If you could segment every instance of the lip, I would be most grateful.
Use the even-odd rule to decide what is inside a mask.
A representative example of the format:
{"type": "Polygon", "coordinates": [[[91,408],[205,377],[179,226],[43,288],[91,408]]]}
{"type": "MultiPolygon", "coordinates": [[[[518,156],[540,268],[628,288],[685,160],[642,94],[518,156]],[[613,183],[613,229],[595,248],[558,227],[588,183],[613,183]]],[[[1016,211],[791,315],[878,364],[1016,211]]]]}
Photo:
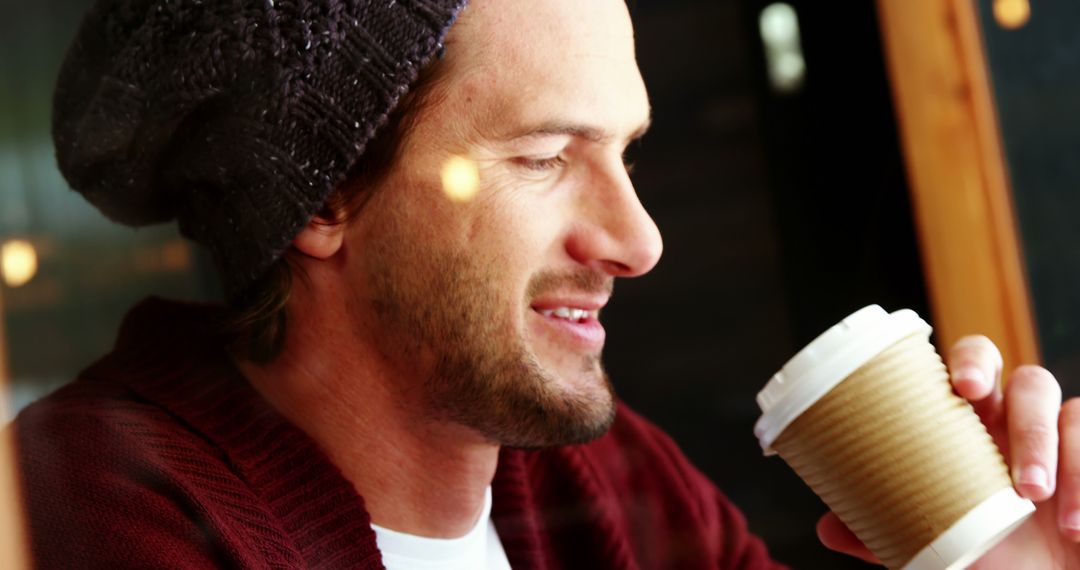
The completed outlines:
{"type": "Polygon", "coordinates": [[[603,346],[606,338],[606,332],[598,318],[590,316],[577,321],[544,315],[542,311],[566,307],[595,311],[602,309],[607,304],[608,296],[549,296],[535,301],[530,305],[545,336],[553,339],[561,344],[568,345],[575,349],[592,352],[600,350],[603,346]]]}
{"type": "Polygon", "coordinates": [[[566,307],[583,309],[591,311],[596,311],[602,309],[608,302],[609,296],[605,295],[569,295],[565,296],[547,296],[537,299],[532,302],[531,307],[534,311],[551,310],[561,307],[566,307]]]}

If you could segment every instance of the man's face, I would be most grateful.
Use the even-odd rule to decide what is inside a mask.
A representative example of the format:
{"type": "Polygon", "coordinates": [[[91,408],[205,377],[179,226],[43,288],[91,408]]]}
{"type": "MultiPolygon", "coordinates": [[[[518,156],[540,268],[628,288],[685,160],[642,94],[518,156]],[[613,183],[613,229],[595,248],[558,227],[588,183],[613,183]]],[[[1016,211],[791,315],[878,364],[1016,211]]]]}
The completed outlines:
{"type": "Polygon", "coordinates": [[[402,401],[421,402],[429,418],[466,425],[488,439],[504,445],[534,447],[587,441],[605,432],[614,416],[614,396],[599,359],[605,335],[596,315],[610,297],[614,277],[642,275],[656,264],[662,247],[658,229],[640,205],[621,159],[627,145],[644,131],[650,117],[647,96],[635,59],[631,24],[623,0],[474,0],[450,33],[444,75],[404,145],[397,164],[348,231],[346,244],[352,290],[349,309],[358,330],[374,339],[383,358],[401,379],[402,401]],[[468,201],[452,201],[443,190],[440,173],[454,156],[467,158],[479,168],[480,191],[468,201]]]}

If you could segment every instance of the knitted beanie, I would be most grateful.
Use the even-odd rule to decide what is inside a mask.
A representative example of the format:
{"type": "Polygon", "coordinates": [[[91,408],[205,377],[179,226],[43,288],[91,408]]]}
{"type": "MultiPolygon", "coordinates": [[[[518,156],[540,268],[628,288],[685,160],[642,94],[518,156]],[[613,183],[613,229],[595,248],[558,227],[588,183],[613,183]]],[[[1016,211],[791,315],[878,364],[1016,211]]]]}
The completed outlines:
{"type": "Polygon", "coordinates": [[[230,298],[238,296],[280,256],[344,177],[420,71],[441,46],[447,32],[467,0],[99,0],[85,18],[62,67],[54,96],[53,134],[59,168],[71,186],[112,220],[135,227],[177,219],[182,234],[208,247],[230,298]]]}

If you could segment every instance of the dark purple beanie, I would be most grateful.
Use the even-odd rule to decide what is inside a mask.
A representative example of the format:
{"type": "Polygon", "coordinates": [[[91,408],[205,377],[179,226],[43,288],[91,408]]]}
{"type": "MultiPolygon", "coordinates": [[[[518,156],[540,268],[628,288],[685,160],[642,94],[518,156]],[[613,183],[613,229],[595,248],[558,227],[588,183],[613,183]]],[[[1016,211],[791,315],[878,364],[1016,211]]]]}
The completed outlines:
{"type": "Polygon", "coordinates": [[[113,220],[133,227],[177,219],[182,233],[210,249],[229,297],[236,298],[278,258],[342,179],[434,53],[467,0],[99,0],[85,19],[61,69],[54,98],[53,133],[60,170],[73,188],[113,220]]]}

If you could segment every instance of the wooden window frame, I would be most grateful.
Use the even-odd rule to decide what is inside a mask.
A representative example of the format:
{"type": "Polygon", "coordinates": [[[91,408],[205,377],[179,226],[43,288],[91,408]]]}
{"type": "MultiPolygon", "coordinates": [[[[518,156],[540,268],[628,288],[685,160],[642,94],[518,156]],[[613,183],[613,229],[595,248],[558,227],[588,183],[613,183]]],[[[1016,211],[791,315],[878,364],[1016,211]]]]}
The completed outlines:
{"type": "Polygon", "coordinates": [[[25,533],[21,518],[21,508],[22,502],[18,488],[11,429],[4,429],[3,418],[7,417],[7,409],[6,396],[10,370],[7,360],[7,345],[4,324],[3,291],[0,286],[0,568],[19,570],[29,567],[25,550],[25,533]]]}
{"type": "Polygon", "coordinates": [[[1001,348],[1007,371],[1017,364],[1040,362],[1038,343],[1006,165],[975,0],[877,0],[880,24],[912,197],[914,215],[939,348],[946,348],[965,334],[986,334],[1001,348]]]}

